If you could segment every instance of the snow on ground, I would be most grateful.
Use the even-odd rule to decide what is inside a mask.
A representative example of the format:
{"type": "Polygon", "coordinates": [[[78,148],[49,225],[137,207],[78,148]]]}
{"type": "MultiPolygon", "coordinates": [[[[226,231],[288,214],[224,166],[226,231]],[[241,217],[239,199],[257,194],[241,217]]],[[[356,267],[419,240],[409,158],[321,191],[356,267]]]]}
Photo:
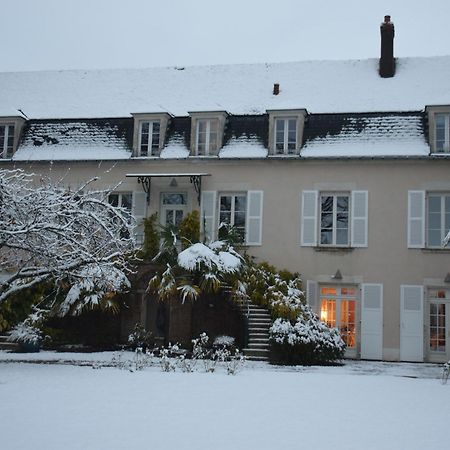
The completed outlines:
{"type": "Polygon", "coordinates": [[[441,369],[439,365],[360,362],[348,362],[342,367],[285,368],[259,363],[248,363],[246,368],[235,376],[228,376],[224,373],[163,373],[157,366],[133,373],[109,367],[98,370],[77,366],[8,362],[7,359],[75,360],[110,361],[112,354],[58,354],[47,352],[31,355],[0,353],[0,423],[2,448],[10,450],[21,449],[96,449],[177,449],[271,449],[276,448],[353,450],[445,448],[448,438],[447,426],[450,415],[450,384],[442,385],[438,379],[441,369]]]}

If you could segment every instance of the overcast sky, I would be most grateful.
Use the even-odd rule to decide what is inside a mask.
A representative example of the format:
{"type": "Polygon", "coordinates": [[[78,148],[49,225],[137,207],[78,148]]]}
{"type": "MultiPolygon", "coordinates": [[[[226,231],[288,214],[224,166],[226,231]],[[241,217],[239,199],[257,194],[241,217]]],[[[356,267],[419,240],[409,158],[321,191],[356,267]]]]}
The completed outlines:
{"type": "Polygon", "coordinates": [[[359,59],[379,56],[379,26],[385,14],[391,14],[396,29],[395,56],[450,55],[450,0],[252,0],[15,0],[0,0],[1,15],[0,40],[1,44],[0,71],[11,71],[61,69],[81,69],[194,65],[263,62],[276,62],[318,59],[359,59]]]}

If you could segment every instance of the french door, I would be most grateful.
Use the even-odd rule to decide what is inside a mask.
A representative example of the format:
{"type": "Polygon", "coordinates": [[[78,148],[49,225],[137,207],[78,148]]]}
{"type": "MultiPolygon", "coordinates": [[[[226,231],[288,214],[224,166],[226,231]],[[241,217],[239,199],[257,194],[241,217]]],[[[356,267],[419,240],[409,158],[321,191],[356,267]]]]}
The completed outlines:
{"type": "Polygon", "coordinates": [[[171,225],[175,226],[179,226],[183,219],[185,215],[187,202],[187,193],[166,192],[161,194],[161,221],[162,225],[167,226],[171,225]]]}
{"type": "Polygon", "coordinates": [[[426,312],[428,317],[427,347],[429,360],[435,362],[447,362],[450,358],[450,289],[436,289],[432,288],[428,290],[427,300],[427,308],[426,312]]]}
{"type": "Polygon", "coordinates": [[[357,324],[357,291],[356,287],[332,286],[321,286],[320,291],[320,319],[330,327],[334,327],[338,329],[343,339],[347,346],[346,357],[357,357],[357,335],[358,331],[357,324]]]}

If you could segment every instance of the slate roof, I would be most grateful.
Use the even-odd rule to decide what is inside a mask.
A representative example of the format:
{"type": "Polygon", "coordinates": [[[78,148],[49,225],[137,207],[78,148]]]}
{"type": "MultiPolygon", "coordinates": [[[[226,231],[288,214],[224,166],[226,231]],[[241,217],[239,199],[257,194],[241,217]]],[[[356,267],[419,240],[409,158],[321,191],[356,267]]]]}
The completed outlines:
{"type": "Polygon", "coordinates": [[[321,113],[421,111],[428,105],[439,104],[450,104],[450,55],[440,57],[396,58],[396,75],[392,78],[381,78],[378,73],[378,59],[339,61],[311,61],[271,64],[253,64],[135,69],[22,72],[16,73],[0,73],[0,116],[17,115],[20,108],[30,119],[129,117],[133,113],[167,112],[177,117],[188,115],[188,111],[211,111],[224,110],[234,115],[262,114],[271,109],[292,109],[305,108],[311,113],[321,113]],[[280,83],[280,94],[275,96],[272,92],[274,83],[280,83]]]}
{"type": "Polygon", "coordinates": [[[58,160],[127,159],[131,157],[133,133],[133,119],[126,118],[124,119],[96,119],[74,120],[36,120],[26,122],[18,149],[14,156],[14,160],[58,160]]]}

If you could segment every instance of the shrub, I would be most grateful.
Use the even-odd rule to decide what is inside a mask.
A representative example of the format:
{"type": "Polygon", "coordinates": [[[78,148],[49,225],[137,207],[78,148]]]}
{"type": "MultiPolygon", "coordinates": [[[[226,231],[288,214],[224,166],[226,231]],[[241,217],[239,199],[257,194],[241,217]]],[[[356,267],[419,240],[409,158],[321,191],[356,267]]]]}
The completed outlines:
{"type": "Polygon", "coordinates": [[[200,241],[200,218],[198,210],[193,210],[192,212],[188,213],[182,221],[179,226],[179,235],[181,240],[182,248],[184,249],[193,244],[200,241]]]}
{"type": "Polygon", "coordinates": [[[336,328],[330,328],[325,324],[312,312],[308,306],[304,306],[302,314],[294,321],[278,318],[273,324],[270,329],[271,361],[279,364],[294,365],[331,364],[343,358],[345,349],[345,344],[342,339],[339,332],[336,328]]]}

